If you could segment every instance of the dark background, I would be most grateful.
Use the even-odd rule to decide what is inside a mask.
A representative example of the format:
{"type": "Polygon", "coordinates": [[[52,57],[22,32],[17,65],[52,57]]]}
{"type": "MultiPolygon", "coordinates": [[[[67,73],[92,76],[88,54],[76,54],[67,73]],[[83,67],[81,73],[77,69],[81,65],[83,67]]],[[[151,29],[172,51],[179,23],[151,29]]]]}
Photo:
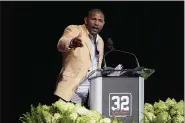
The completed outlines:
{"type": "MultiPolygon", "coordinates": [[[[1,26],[2,32],[2,82],[2,116],[3,120],[2,123],[16,123],[21,115],[30,109],[31,104],[37,105],[40,101],[43,104],[50,104],[55,85],[56,78],[61,68],[61,62],[62,58],[61,53],[57,51],[56,45],[66,26],[73,24],[83,24],[83,19],[91,8],[100,8],[104,12],[106,19],[106,23],[103,30],[100,34],[106,43],[109,36],[113,40],[116,48],[122,50],[134,53],[138,58],[141,66],[148,68],[156,69],[156,71],[149,79],[145,81],[145,102],[149,102],[152,103],[160,99],[165,101],[168,96],[174,98],[178,101],[183,98],[184,80],[183,81],[184,69],[183,49],[184,43],[184,3],[179,1],[180,2],[1,2],[2,10],[1,26]]],[[[117,53],[116,55],[113,53],[106,58],[110,66],[114,66],[124,61],[124,68],[135,68],[136,66],[133,56],[117,53]]],[[[105,47],[105,53],[107,50],[105,47]]]]}

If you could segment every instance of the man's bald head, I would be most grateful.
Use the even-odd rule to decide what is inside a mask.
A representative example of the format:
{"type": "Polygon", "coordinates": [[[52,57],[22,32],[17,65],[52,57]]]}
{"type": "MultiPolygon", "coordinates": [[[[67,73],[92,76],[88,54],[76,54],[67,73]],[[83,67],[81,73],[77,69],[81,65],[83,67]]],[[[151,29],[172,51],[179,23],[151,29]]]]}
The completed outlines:
{"type": "Polygon", "coordinates": [[[91,16],[93,12],[101,13],[104,17],[104,12],[103,14],[102,10],[98,9],[92,9],[88,12],[88,16],[91,16]]]}

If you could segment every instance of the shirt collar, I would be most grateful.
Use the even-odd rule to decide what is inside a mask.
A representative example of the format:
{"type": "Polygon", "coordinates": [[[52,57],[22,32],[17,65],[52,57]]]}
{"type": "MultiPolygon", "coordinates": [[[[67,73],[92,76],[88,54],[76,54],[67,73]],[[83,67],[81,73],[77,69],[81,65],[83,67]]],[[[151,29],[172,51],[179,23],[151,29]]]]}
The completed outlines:
{"type": "MultiPolygon", "coordinates": [[[[92,36],[89,32],[85,25],[84,25],[86,29],[86,31],[90,39],[91,39],[91,35],[92,36]]],[[[99,38],[98,33],[96,36],[96,42],[98,42],[99,38]]]]}

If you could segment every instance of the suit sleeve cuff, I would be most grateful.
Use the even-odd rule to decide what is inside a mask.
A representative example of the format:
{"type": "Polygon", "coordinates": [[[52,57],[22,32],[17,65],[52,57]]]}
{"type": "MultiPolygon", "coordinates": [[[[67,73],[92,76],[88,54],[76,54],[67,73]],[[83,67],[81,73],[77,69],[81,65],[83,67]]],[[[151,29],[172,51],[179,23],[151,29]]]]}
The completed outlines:
{"type": "Polygon", "coordinates": [[[68,43],[67,47],[68,46],[69,49],[70,47],[71,40],[69,40],[68,43]]]}

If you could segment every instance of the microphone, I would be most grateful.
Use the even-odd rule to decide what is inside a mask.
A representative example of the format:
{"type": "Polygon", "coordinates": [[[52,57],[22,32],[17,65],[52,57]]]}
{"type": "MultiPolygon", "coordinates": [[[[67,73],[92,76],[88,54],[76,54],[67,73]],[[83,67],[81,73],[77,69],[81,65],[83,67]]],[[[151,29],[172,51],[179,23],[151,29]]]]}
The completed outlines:
{"type": "Polygon", "coordinates": [[[107,67],[106,60],[105,59],[106,55],[113,51],[114,51],[113,43],[111,39],[112,38],[108,38],[108,41],[107,46],[109,50],[110,48],[110,51],[109,51],[104,54],[104,59],[103,57],[104,62],[104,66],[103,69],[106,69],[107,67]]]}
{"type": "Polygon", "coordinates": [[[106,53],[105,52],[104,59],[104,68],[106,68],[107,67],[105,57],[107,55],[111,52],[113,51],[125,53],[129,54],[134,56],[136,61],[137,67],[137,69],[142,69],[142,66],[141,68],[138,60],[136,56],[137,55],[135,55],[132,53],[120,50],[116,50],[113,45],[113,42],[111,38],[108,38],[107,47],[111,50],[109,51],[106,53]]]}
{"type": "Polygon", "coordinates": [[[109,38],[108,37],[108,41],[107,45],[108,49],[109,49],[111,50],[105,53],[103,58],[104,62],[103,72],[104,76],[105,74],[109,74],[110,72],[114,70],[115,69],[111,67],[107,67],[106,60],[105,61],[106,54],[107,56],[110,52],[114,51],[113,43],[111,39],[109,38]]]}
{"type": "Polygon", "coordinates": [[[114,50],[113,42],[111,38],[108,38],[107,46],[110,50],[114,50]]]}

